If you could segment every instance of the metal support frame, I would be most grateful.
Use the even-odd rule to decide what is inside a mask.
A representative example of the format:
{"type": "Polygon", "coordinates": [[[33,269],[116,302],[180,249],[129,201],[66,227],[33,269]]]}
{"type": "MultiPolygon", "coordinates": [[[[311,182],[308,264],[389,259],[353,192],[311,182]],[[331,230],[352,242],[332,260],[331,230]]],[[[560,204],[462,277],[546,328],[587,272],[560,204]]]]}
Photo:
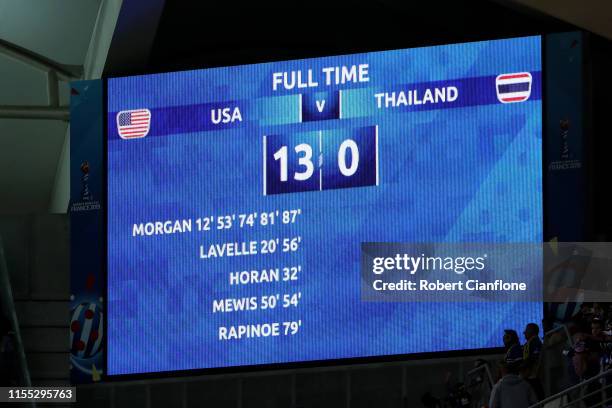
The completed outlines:
{"type": "Polygon", "coordinates": [[[59,82],[77,79],[82,76],[83,68],[79,66],[61,64],[47,58],[24,48],[18,46],[7,41],[0,39],[0,53],[13,59],[24,63],[47,74],[47,87],[48,105],[38,106],[0,105],[0,118],[23,119],[34,119],[69,120],[69,111],[68,107],[60,106],[59,95],[59,82]]]}
{"type": "Polygon", "coordinates": [[[56,107],[58,108],[43,106],[12,106],[0,105],[0,118],[17,119],[40,119],[59,120],[68,121],[70,116],[68,107],[56,107]]]}
{"type": "MultiPolygon", "coordinates": [[[[2,238],[0,235],[0,316],[4,314],[9,320],[13,330],[13,335],[15,350],[17,357],[19,386],[31,387],[32,385],[23,343],[19,324],[15,308],[13,297],[3,244],[2,238]]],[[[32,408],[36,408],[36,402],[31,402],[27,405],[32,408]]]]}
{"type": "Polygon", "coordinates": [[[492,389],[495,383],[490,369],[488,365],[487,364],[483,364],[468,371],[467,374],[468,378],[481,371],[485,371],[484,372],[486,376],[487,382],[489,389],[492,389]]]}

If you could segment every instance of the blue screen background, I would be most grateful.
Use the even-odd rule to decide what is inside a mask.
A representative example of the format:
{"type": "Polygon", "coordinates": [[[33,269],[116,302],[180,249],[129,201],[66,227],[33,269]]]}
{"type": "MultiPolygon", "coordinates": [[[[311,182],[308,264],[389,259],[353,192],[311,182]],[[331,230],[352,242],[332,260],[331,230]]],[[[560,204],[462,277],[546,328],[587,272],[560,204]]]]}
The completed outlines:
{"type": "Polygon", "coordinates": [[[368,241],[391,242],[542,242],[542,117],[539,84],[535,84],[529,101],[510,104],[495,103],[418,111],[373,109],[371,103],[358,103],[371,88],[394,90],[405,84],[491,76],[511,72],[541,72],[540,37],[523,38],[223,68],[110,79],[108,83],[108,120],[111,125],[118,110],[151,108],[151,133],[145,139],[121,140],[109,125],[108,158],[108,374],[112,375],[498,347],[505,328],[522,329],[526,323],[542,321],[542,303],[369,303],[360,301],[360,243],[368,241]],[[263,196],[262,137],[266,135],[378,126],[379,186],[263,196]],[[297,123],[297,94],[316,90],[271,91],[272,72],[368,63],[370,83],[333,86],[324,90],[342,89],[347,118],[297,123]],[[132,237],[133,223],[298,208],[303,211],[296,225],[139,237],[132,237]],[[198,130],[196,125],[181,133],[173,133],[171,122],[155,123],[157,110],[220,102],[237,100],[244,108],[242,125],[218,130],[198,130]],[[200,260],[198,246],[226,242],[299,236],[303,239],[298,253],[200,260]],[[212,299],[295,292],[303,293],[298,308],[212,314],[212,299]],[[217,326],[292,320],[303,320],[298,335],[226,341],[217,340],[217,326]],[[227,275],[231,271],[299,265],[303,268],[298,282],[229,286],[227,275]]]}

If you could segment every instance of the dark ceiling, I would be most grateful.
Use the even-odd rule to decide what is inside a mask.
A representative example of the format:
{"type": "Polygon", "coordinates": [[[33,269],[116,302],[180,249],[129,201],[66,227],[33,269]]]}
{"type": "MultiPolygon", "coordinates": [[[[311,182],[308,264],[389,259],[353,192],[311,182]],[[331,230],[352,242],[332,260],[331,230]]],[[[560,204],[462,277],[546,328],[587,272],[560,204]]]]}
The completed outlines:
{"type": "Polygon", "coordinates": [[[488,0],[373,1],[359,5],[355,1],[337,0],[300,2],[278,1],[242,4],[235,2],[220,3],[214,6],[205,1],[166,1],[147,67],[148,72],[234,65],[258,62],[420,46],[452,42],[459,42],[570,30],[575,28],[552,17],[505,3],[488,0]]]}

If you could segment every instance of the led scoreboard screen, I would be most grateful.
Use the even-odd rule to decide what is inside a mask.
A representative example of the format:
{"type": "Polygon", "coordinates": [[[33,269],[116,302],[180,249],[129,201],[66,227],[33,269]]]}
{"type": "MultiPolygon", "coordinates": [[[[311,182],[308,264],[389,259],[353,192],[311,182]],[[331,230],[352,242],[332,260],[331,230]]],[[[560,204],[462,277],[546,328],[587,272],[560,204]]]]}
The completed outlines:
{"type": "Polygon", "coordinates": [[[542,307],[539,302],[366,302],[360,297],[360,245],[364,242],[433,242],[536,243],[542,241],[541,37],[511,39],[108,79],[107,86],[107,373],[114,375],[331,360],[498,347],[503,329],[541,321],[542,307]]]}

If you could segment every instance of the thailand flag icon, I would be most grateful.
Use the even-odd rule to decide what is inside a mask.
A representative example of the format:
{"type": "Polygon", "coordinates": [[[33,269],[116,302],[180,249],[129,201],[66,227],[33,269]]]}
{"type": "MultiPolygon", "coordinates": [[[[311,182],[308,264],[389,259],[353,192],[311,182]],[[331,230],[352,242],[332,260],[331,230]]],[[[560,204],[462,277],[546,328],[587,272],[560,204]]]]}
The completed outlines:
{"type": "Polygon", "coordinates": [[[129,110],[121,111],[117,114],[116,119],[119,136],[123,139],[128,139],[143,138],[149,133],[151,117],[151,112],[147,109],[137,109],[135,110],[129,110]]]}
{"type": "Polygon", "coordinates": [[[502,103],[512,103],[525,101],[529,98],[531,93],[532,77],[529,72],[521,72],[519,73],[511,73],[498,75],[496,78],[496,91],[498,100],[502,103]]]}

